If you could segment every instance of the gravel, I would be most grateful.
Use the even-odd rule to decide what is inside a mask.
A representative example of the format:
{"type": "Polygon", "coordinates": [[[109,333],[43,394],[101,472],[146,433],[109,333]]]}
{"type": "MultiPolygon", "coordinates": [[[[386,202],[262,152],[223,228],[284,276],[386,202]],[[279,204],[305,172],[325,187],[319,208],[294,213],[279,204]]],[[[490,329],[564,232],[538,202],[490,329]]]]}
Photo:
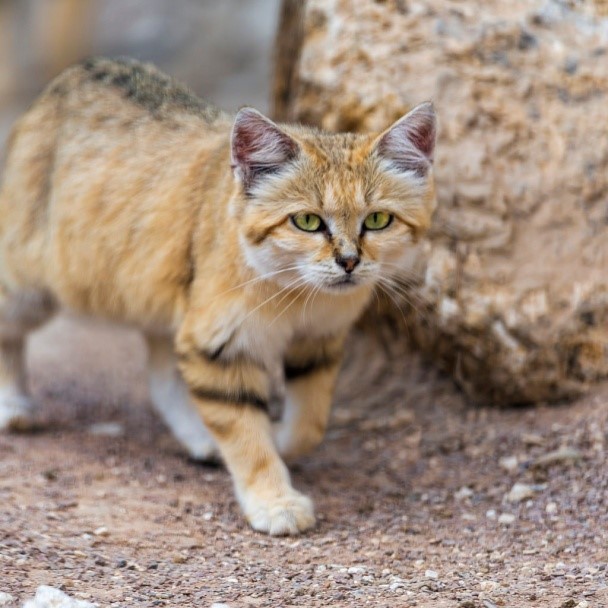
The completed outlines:
{"type": "Polygon", "coordinates": [[[448,381],[402,346],[390,346],[381,331],[377,339],[354,336],[347,365],[340,382],[335,415],[325,443],[314,454],[298,463],[293,472],[295,486],[314,498],[319,520],[314,531],[300,538],[269,538],[249,530],[236,504],[228,474],[221,468],[204,467],[188,461],[147,405],[142,345],[135,334],[71,326],[69,340],[57,337],[68,328],[64,320],[34,339],[30,362],[35,395],[45,406],[46,430],[30,435],[0,436],[0,590],[13,596],[19,606],[35,595],[40,584],[55,587],[74,599],[110,607],[137,606],[206,607],[219,603],[234,608],[258,606],[368,606],[503,607],[556,606],[571,600],[578,606],[608,606],[606,562],[608,541],[608,471],[605,444],[608,415],[608,389],[568,406],[510,410],[468,406],[448,381]],[[115,420],[125,428],[123,437],[92,436],[87,429],[98,420],[115,420]],[[566,445],[580,455],[539,467],[531,464],[566,445]],[[533,496],[514,503],[504,500],[518,483],[536,489],[533,496]],[[397,411],[409,411],[409,421],[393,427],[390,422],[397,411]],[[499,462],[515,455],[519,466],[508,471],[499,462]],[[525,434],[541,436],[543,441],[530,442],[525,434]],[[361,428],[366,419],[376,424],[361,428]]]}

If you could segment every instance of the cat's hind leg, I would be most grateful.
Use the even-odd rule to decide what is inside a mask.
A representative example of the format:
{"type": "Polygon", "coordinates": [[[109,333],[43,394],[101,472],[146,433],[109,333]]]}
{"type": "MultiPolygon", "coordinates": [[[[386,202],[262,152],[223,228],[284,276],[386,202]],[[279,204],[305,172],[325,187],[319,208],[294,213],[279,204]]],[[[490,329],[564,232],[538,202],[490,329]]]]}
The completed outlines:
{"type": "Polygon", "coordinates": [[[171,341],[167,338],[152,336],[147,336],[149,358],[148,362],[149,370],[149,385],[152,404],[175,437],[185,448],[193,459],[203,461],[217,461],[218,455],[214,440],[206,428],[199,414],[192,404],[188,390],[176,365],[176,359],[171,341]]]}
{"type": "Polygon", "coordinates": [[[45,323],[55,311],[56,307],[48,294],[38,291],[30,291],[12,292],[0,284],[0,430],[26,430],[32,426],[33,418],[33,406],[27,391],[27,382],[25,364],[25,346],[28,333],[45,323]]]}

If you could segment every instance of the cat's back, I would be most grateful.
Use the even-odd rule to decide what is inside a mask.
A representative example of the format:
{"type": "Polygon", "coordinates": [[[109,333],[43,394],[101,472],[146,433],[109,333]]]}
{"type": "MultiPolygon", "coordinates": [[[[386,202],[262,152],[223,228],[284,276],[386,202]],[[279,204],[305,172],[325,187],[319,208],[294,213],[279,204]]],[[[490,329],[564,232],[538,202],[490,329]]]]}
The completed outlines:
{"type": "Polygon", "coordinates": [[[49,173],[62,158],[72,154],[88,161],[87,150],[94,150],[97,162],[96,170],[104,170],[101,162],[122,146],[132,152],[160,152],[161,145],[166,149],[178,141],[182,147],[193,137],[204,144],[205,137],[212,141],[215,136],[225,136],[231,125],[230,117],[151,65],[128,59],[91,58],[64,71],[51,82],[15,126],[8,141],[5,180],[11,180],[12,174],[24,170],[49,173]]]}
{"type": "Polygon", "coordinates": [[[216,107],[206,102],[153,66],[129,59],[92,58],[67,69],[52,81],[14,127],[8,141],[0,213],[8,211],[4,207],[46,206],[52,189],[58,187],[70,187],[70,180],[77,178],[80,184],[106,181],[110,174],[115,185],[122,179],[138,180],[138,175],[154,172],[155,165],[166,167],[205,152],[227,138],[231,125],[231,118],[216,107]]]}
{"type": "MultiPolygon", "coordinates": [[[[91,294],[100,294],[96,285],[103,281],[114,289],[98,299],[120,301],[118,281],[133,282],[134,269],[145,267],[153,252],[158,268],[175,267],[174,275],[181,272],[183,249],[187,247],[199,205],[214,184],[220,189],[229,177],[229,138],[231,118],[152,66],[132,60],[96,58],[71,67],[54,79],[15,126],[10,138],[0,194],[0,274],[11,277],[19,284],[43,285],[66,294],[66,299],[76,308],[92,307],[91,294]],[[183,245],[173,245],[180,238],[183,245]]],[[[153,286],[167,276],[167,271],[158,270],[158,276],[141,277],[153,286]]]]}
{"type": "MultiPolygon", "coordinates": [[[[212,127],[217,122],[228,118],[218,108],[200,98],[183,85],[177,82],[150,64],[127,58],[114,59],[102,58],[91,58],[64,71],[49,85],[39,100],[38,105],[48,103],[52,105],[59,102],[65,111],[76,112],[79,117],[96,116],[105,109],[110,109],[118,103],[123,111],[143,119],[147,118],[160,122],[178,122],[188,117],[200,125],[212,127]]],[[[70,118],[66,112],[65,118],[70,118]]]]}
{"type": "Polygon", "coordinates": [[[115,146],[136,133],[138,138],[131,137],[129,143],[132,148],[140,142],[142,148],[152,142],[167,145],[173,140],[196,134],[199,140],[230,129],[230,117],[151,65],[128,59],[91,58],[64,71],[51,82],[15,126],[9,139],[6,172],[24,167],[34,157],[40,167],[57,159],[57,153],[64,153],[72,141],[85,139],[95,147],[97,154],[112,150],[115,146]]]}

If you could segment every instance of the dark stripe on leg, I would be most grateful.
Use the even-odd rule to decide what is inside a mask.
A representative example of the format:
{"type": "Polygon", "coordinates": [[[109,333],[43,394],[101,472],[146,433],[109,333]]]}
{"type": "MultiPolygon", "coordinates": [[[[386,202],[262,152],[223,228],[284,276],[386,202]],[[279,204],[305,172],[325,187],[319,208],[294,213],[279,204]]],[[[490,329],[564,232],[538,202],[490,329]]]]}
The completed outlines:
{"type": "Polygon", "coordinates": [[[290,381],[322,370],[331,368],[339,363],[339,358],[335,357],[326,357],[302,363],[286,363],[284,370],[286,380],[290,381]]]}
{"type": "Polygon", "coordinates": [[[191,389],[192,394],[199,399],[212,401],[228,403],[239,405],[250,405],[258,409],[268,411],[268,404],[267,400],[253,392],[241,390],[235,393],[230,393],[215,389],[203,387],[195,387],[191,389]]]}
{"type": "Polygon", "coordinates": [[[193,349],[186,352],[181,352],[177,354],[179,360],[184,362],[195,361],[197,359],[202,359],[207,363],[215,365],[224,368],[237,364],[248,365],[257,368],[262,371],[266,371],[263,363],[255,360],[247,355],[240,353],[236,353],[229,357],[222,356],[229,342],[221,345],[214,350],[200,349],[195,350],[193,349]]]}

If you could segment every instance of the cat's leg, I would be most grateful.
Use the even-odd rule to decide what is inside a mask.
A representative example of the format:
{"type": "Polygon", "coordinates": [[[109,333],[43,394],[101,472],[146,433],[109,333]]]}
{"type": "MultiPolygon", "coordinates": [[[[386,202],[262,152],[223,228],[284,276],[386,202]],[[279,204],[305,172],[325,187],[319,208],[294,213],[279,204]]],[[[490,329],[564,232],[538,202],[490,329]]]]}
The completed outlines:
{"type": "Polygon", "coordinates": [[[193,404],[187,387],[177,367],[173,344],[168,338],[153,336],[146,336],[148,347],[148,364],[150,395],[153,406],[160,415],[178,441],[184,446],[193,459],[203,461],[216,460],[218,455],[214,441],[193,404]]]}
{"type": "Polygon", "coordinates": [[[25,347],[27,334],[48,320],[56,309],[49,295],[39,292],[25,292],[13,293],[0,284],[0,429],[23,430],[30,428],[33,416],[33,405],[27,393],[25,361],[25,347]]]}
{"type": "Polygon", "coordinates": [[[295,459],[312,451],[323,439],[329,418],[335,383],[340,367],[343,344],[343,337],[334,337],[329,339],[312,341],[299,341],[288,351],[285,363],[286,399],[282,418],[275,426],[274,431],[275,441],[280,453],[288,460],[295,459]]]}
{"type": "Polygon", "coordinates": [[[280,458],[273,441],[271,423],[265,410],[269,393],[269,379],[266,371],[254,362],[242,359],[220,361],[209,357],[200,351],[192,351],[180,358],[180,366],[195,403],[207,427],[213,435],[223,459],[232,476],[238,500],[249,522],[254,529],[274,535],[297,534],[312,527],[315,522],[313,506],[310,499],[293,488],[287,468],[280,458]]]}

